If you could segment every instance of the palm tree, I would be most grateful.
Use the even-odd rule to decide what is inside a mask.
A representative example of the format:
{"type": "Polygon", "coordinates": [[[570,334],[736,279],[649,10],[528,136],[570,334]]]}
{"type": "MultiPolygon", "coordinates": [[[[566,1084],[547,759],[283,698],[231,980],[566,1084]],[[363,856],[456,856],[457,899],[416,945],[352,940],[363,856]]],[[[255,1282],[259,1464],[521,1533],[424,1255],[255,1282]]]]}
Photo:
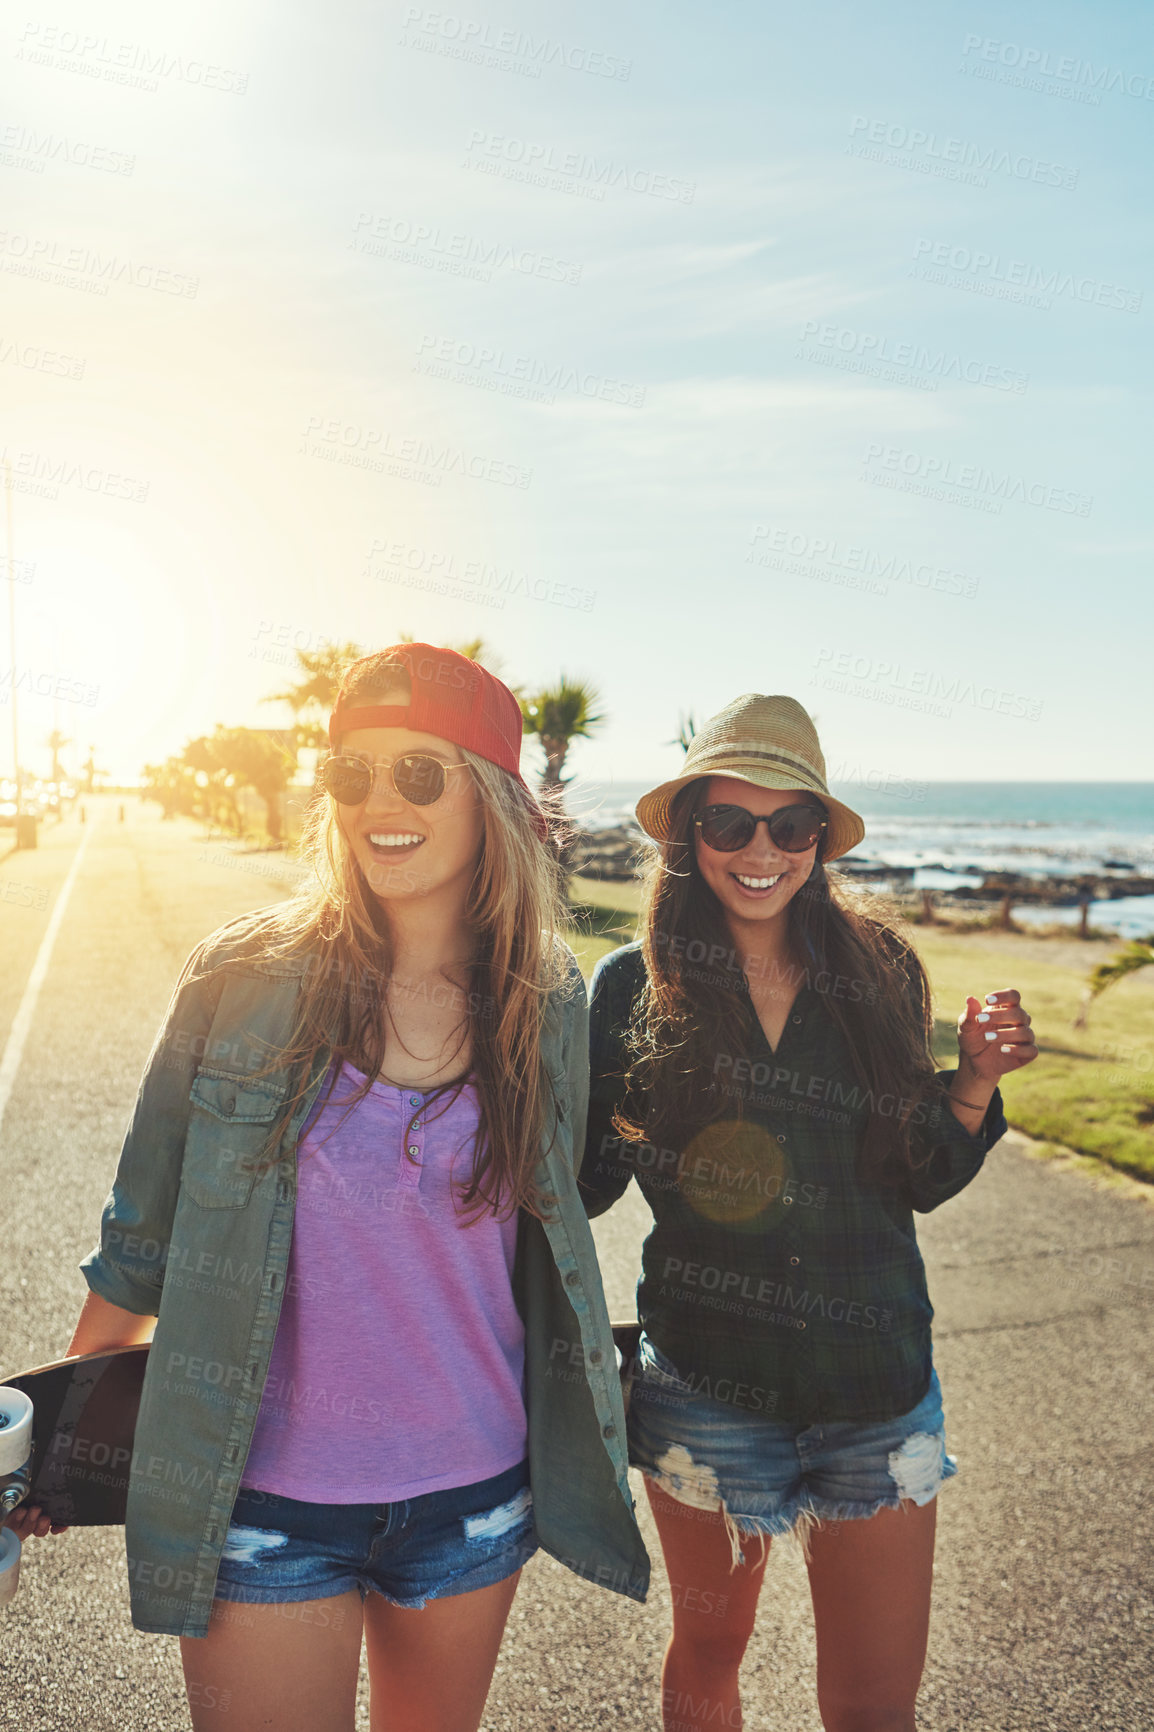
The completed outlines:
{"type": "Polygon", "coordinates": [[[70,739],[62,734],[59,730],[53,729],[46,741],[52,755],[51,780],[58,785],[63,779],[63,771],[60,761],[60,754],[64,747],[72,743],[70,739]]]}
{"type": "Polygon", "coordinates": [[[296,654],[303,677],[286,690],[271,694],[261,700],[265,702],[286,702],[293,711],[298,749],[302,746],[325,746],[327,741],[324,725],[320,720],[301,720],[302,713],[325,714],[332,709],[345,669],[365,653],[360,646],[351,641],[324,645],[316,650],[297,649],[296,654]]]}
{"type": "Polygon", "coordinates": [[[161,804],[163,820],[173,819],[178,813],[194,817],[200,790],[196,782],[196,772],[180,757],[171,756],[160,765],[147,764],[142,767],[141,798],[147,800],[154,800],[161,804]]]}
{"type": "MultiPolygon", "coordinates": [[[[350,641],[340,644],[328,644],[315,651],[296,650],[303,678],[286,690],[271,694],[261,700],[265,702],[287,702],[293,711],[298,746],[327,747],[327,737],[323,720],[301,720],[302,712],[325,716],[333,708],[343,675],[351,663],[361,658],[366,652],[355,643],[350,641]]],[[[480,637],[449,647],[467,658],[481,663],[494,673],[498,671],[501,662],[480,637]]],[[[412,633],[400,633],[398,642],[413,642],[412,633]]]]}
{"type": "Polygon", "coordinates": [[[524,732],[533,735],[539,740],[545,755],[545,766],[541,776],[542,790],[560,790],[568,780],[561,775],[572,739],[590,737],[606,718],[595,710],[601,696],[590,682],[571,680],[564,673],[557,684],[529,693],[518,693],[522,711],[524,732]]]}
{"type": "Polygon", "coordinates": [[[278,846],[283,838],[282,799],[296,762],[291,751],[275,731],[218,725],[213,735],[194,741],[185,749],[184,760],[192,769],[203,772],[230,809],[229,817],[239,832],[241,821],[233,790],[242,786],[251,786],[266,806],[266,824],[270,840],[278,846]]]}
{"type": "Polygon", "coordinates": [[[679,713],[679,724],[678,733],[675,739],[664,743],[681,745],[683,752],[687,753],[697,731],[697,725],[693,711],[679,713]]]}
{"type": "Polygon", "coordinates": [[[1154,939],[1132,941],[1108,960],[1096,966],[1091,972],[1088,985],[1084,991],[1080,1008],[1073,1025],[1075,1029],[1085,1028],[1092,1003],[1110,986],[1154,962],[1154,939]]]}

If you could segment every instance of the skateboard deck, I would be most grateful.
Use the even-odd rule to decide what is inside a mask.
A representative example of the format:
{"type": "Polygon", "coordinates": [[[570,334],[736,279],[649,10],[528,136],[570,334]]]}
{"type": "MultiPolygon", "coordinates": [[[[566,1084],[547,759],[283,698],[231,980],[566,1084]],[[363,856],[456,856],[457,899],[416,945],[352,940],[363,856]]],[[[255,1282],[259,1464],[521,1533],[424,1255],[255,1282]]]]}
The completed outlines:
{"type": "Polygon", "coordinates": [[[39,1507],[55,1523],[76,1526],[118,1525],[125,1522],[129,1468],[142,1387],[149,1349],[147,1345],[113,1349],[62,1360],[2,1380],[3,1384],[23,1391],[34,1405],[30,1487],[24,1503],[39,1507]]]}
{"type": "MultiPolygon", "coordinates": [[[[53,1523],[75,1526],[119,1525],[125,1522],[129,1472],[136,1424],[149,1347],[144,1345],[109,1350],[62,1360],[3,1379],[0,1385],[22,1390],[34,1407],[29,1491],[24,1503],[40,1507],[53,1523]]],[[[614,1342],[622,1356],[621,1373],[627,1388],[635,1366],[640,1326],[634,1323],[613,1325],[614,1342]]]]}

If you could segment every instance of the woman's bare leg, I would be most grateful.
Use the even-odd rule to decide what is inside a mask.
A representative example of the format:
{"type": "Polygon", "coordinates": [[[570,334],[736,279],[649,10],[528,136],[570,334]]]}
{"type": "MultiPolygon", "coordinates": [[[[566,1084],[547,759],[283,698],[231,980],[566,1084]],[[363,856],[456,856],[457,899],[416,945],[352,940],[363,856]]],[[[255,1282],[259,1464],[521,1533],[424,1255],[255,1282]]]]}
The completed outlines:
{"type": "Polygon", "coordinates": [[[905,1499],[898,1509],[883,1509],[870,1518],[814,1527],[809,1535],[809,1575],[817,1635],[819,1707],[826,1732],[914,1732],[916,1698],[924,1665],[928,1635],[936,1519],[936,1499],[920,1507],[905,1499]]]}
{"type": "Polygon", "coordinates": [[[711,1513],[675,1501],[647,1476],[645,1485],[660,1537],[673,1598],[673,1628],[662,1672],[662,1709],[665,1732],[731,1732],[742,1725],[738,1679],[739,1668],[751,1634],[769,1548],[758,1535],[743,1537],[743,1552],[756,1561],[732,1568],[732,1547],[721,1509],[711,1513]]]}
{"type": "Polygon", "coordinates": [[[374,1732],[476,1732],[482,1716],[508,1615],[518,1586],[520,1572],[504,1581],[471,1592],[430,1601],[420,1611],[398,1607],[371,1592],[364,1604],[364,1628],[371,1686],[371,1724],[374,1732]]]}
{"type": "Polygon", "coordinates": [[[360,1593],[353,1590],[332,1598],[268,1605],[215,1600],[209,1631],[204,1639],[181,1638],[181,1652],[194,1732],[265,1732],[353,1732],[362,1629],[360,1593]]]}

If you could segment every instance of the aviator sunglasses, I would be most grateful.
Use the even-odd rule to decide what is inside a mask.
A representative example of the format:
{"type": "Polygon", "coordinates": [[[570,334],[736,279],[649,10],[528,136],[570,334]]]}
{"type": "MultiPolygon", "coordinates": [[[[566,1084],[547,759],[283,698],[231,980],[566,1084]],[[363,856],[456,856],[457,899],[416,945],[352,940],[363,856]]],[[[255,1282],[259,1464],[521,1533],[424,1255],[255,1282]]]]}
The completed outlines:
{"type": "Polygon", "coordinates": [[[717,852],[732,853],[745,848],[754,838],[758,824],[765,821],[774,846],[787,853],[804,853],[818,842],[828,827],[828,819],[819,808],[806,804],[795,804],[783,807],[770,814],[756,816],[743,807],[733,804],[714,804],[706,807],[694,814],[693,821],[706,845],[717,852]]]}
{"type": "Polygon", "coordinates": [[[415,806],[428,806],[438,801],[445,791],[447,771],[466,764],[444,764],[440,759],[424,753],[410,753],[396,759],[391,765],[381,764],[374,767],[356,756],[343,754],[330,756],[321,767],[320,777],[323,787],[338,802],[345,805],[359,805],[365,801],[376,784],[375,777],[386,774],[393,790],[402,800],[415,806]]]}

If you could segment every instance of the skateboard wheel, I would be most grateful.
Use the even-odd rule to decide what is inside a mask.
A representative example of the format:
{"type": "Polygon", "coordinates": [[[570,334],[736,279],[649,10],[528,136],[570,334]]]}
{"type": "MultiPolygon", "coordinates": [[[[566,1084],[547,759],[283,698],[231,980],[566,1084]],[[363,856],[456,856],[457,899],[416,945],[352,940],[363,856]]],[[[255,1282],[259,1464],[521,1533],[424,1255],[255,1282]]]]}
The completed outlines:
{"type": "Polygon", "coordinates": [[[21,1391],[8,1386],[0,1386],[0,1476],[13,1473],[25,1465],[32,1453],[33,1405],[29,1398],[21,1391]]]}
{"type": "Polygon", "coordinates": [[[0,1386],[0,1476],[11,1474],[24,1466],[32,1453],[33,1405],[29,1398],[21,1391],[8,1386],[0,1386]]]}
{"type": "Polygon", "coordinates": [[[16,1593],[18,1585],[21,1554],[21,1543],[18,1537],[10,1528],[0,1528],[0,1606],[12,1600],[16,1593]]]}

